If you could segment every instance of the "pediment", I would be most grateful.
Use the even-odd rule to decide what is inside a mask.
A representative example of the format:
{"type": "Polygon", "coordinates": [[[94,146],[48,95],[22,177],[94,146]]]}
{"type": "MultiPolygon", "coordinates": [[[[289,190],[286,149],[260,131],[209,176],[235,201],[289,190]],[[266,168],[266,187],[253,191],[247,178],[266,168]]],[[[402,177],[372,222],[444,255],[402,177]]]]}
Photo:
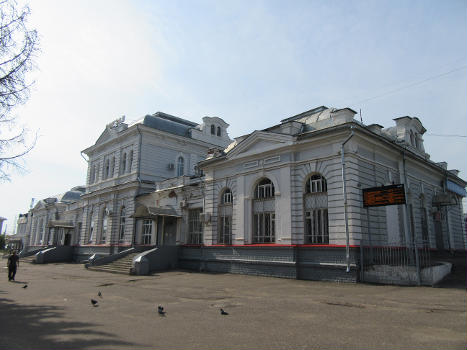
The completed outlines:
{"type": "Polygon", "coordinates": [[[43,200],[40,200],[34,207],[34,208],[32,209],[37,210],[45,208],[45,204],[44,204],[43,200]]]}
{"type": "Polygon", "coordinates": [[[112,137],[111,133],[110,133],[108,128],[106,128],[101,134],[97,140],[95,144],[96,145],[103,143],[107,141],[112,137]]]}
{"type": "Polygon", "coordinates": [[[237,145],[227,154],[227,158],[231,159],[250,155],[259,154],[284,147],[285,146],[292,145],[295,139],[294,136],[262,131],[255,131],[237,145]]]}

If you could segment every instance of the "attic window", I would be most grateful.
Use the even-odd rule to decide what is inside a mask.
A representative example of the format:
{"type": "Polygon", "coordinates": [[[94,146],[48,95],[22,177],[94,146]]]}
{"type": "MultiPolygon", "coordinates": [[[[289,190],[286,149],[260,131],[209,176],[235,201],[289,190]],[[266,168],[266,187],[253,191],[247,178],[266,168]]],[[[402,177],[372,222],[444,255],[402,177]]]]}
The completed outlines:
{"type": "Polygon", "coordinates": [[[215,135],[215,125],[211,125],[211,134],[214,135],[215,135]]]}
{"type": "Polygon", "coordinates": [[[413,131],[411,129],[410,134],[410,142],[412,146],[415,146],[415,139],[413,131]]]}
{"type": "Polygon", "coordinates": [[[218,125],[217,130],[217,136],[221,136],[221,129],[218,125]]]}

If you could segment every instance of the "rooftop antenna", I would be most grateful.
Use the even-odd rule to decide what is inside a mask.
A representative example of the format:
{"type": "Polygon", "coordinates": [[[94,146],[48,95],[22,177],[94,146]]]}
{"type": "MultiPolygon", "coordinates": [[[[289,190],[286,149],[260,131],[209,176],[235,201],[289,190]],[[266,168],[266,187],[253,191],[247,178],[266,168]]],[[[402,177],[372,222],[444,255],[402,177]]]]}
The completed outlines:
{"type": "Polygon", "coordinates": [[[363,125],[363,123],[361,109],[359,111],[360,116],[360,120],[363,125]]]}

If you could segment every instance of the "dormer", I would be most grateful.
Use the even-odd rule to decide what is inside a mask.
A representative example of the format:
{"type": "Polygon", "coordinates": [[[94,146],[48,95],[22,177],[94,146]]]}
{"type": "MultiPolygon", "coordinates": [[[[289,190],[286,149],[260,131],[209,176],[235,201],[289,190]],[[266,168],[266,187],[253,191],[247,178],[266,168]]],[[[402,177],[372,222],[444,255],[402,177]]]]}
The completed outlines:
{"type": "Polygon", "coordinates": [[[395,131],[395,136],[397,141],[406,145],[413,150],[426,154],[425,153],[422,136],[426,131],[419,119],[415,117],[413,118],[409,116],[405,116],[403,117],[395,118],[394,120],[396,124],[395,131]]]}
{"type": "Polygon", "coordinates": [[[228,135],[227,128],[230,126],[224,120],[218,117],[210,117],[207,116],[203,117],[203,123],[192,130],[192,138],[204,141],[212,144],[217,145],[223,148],[227,147],[232,141],[228,135]]]}
{"type": "Polygon", "coordinates": [[[379,135],[381,135],[383,127],[382,125],[378,124],[372,124],[367,126],[367,128],[371,131],[379,135]]]}

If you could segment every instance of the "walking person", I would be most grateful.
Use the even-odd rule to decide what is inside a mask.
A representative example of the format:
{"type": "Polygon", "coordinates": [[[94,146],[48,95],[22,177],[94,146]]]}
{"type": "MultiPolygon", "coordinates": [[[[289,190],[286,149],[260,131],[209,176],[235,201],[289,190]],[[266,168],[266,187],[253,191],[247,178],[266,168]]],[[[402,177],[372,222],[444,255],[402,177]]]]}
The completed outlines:
{"type": "Polygon", "coordinates": [[[7,264],[8,264],[8,277],[9,281],[15,280],[16,270],[17,272],[17,267],[19,267],[19,257],[16,253],[16,251],[13,251],[11,255],[9,256],[7,264]]]}

